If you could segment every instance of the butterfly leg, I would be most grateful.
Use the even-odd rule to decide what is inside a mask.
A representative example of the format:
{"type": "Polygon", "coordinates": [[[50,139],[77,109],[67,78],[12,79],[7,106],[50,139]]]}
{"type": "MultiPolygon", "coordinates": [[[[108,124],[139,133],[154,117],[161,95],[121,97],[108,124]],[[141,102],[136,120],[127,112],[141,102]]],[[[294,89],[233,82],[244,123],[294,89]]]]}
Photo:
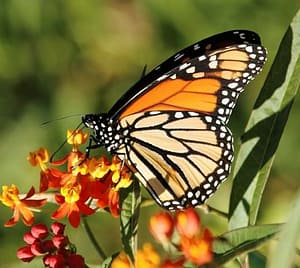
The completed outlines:
{"type": "Polygon", "coordinates": [[[85,149],[85,159],[89,158],[90,154],[90,151],[94,149],[102,147],[103,145],[99,143],[97,138],[95,136],[91,135],[89,137],[89,143],[87,147],[85,149]]]}

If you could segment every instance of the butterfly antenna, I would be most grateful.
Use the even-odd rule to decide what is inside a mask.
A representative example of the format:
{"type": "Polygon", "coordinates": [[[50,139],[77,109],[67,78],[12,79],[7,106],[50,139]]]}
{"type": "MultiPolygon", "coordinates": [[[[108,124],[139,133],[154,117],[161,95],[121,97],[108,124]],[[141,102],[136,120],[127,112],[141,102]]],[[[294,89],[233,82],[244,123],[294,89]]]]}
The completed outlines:
{"type": "Polygon", "coordinates": [[[44,126],[50,123],[51,123],[62,120],[75,117],[82,116],[82,114],[75,114],[71,115],[65,116],[50,120],[44,122],[40,125],[44,126]]]}
{"type": "Polygon", "coordinates": [[[63,147],[67,142],[69,138],[73,137],[76,133],[76,130],[80,130],[84,128],[84,126],[82,127],[80,126],[84,123],[81,122],[75,129],[72,133],[72,135],[71,136],[66,138],[63,142],[52,154],[50,158],[50,162],[53,162],[53,160],[55,156],[63,147]]]}

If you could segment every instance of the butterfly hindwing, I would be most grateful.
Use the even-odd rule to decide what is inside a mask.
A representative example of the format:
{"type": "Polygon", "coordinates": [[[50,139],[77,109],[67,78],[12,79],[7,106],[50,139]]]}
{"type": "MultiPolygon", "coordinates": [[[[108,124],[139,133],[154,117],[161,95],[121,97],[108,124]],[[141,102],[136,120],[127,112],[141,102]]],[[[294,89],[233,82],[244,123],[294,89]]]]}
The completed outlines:
{"type": "Polygon", "coordinates": [[[233,156],[232,136],[229,130],[220,119],[193,112],[157,112],[148,112],[129,116],[120,121],[122,132],[127,134],[126,138],[128,142],[116,152],[120,158],[126,157],[126,159],[136,172],[135,174],[157,202],[162,206],[171,210],[184,208],[188,206],[201,204],[215,191],[217,187],[228,175],[233,156]]]}

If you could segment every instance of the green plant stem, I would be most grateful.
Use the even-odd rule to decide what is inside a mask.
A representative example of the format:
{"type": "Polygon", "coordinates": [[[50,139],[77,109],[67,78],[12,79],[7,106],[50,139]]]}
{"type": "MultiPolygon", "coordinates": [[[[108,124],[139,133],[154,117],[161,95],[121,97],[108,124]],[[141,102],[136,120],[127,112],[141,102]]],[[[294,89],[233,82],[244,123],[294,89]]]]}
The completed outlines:
{"type": "Polygon", "coordinates": [[[228,217],[228,213],[222,211],[208,205],[205,205],[207,210],[210,212],[212,212],[218,215],[227,219],[228,217]]]}
{"type": "Polygon", "coordinates": [[[89,238],[97,252],[100,257],[104,260],[108,257],[107,256],[104,251],[99,244],[96,239],[87,221],[86,217],[82,217],[82,225],[84,228],[89,238]]]}

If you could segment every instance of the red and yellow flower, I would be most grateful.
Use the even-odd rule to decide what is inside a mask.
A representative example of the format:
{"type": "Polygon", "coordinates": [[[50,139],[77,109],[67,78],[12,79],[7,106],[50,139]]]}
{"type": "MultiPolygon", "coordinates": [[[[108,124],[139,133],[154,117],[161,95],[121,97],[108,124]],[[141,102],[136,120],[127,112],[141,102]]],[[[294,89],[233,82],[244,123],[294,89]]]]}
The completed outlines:
{"type": "Polygon", "coordinates": [[[24,198],[20,198],[19,190],[13,183],[10,187],[6,185],[2,186],[2,193],[0,197],[1,202],[6,206],[10,207],[13,211],[13,217],[6,222],[4,226],[9,227],[14,225],[18,222],[21,217],[25,225],[29,226],[33,224],[34,219],[34,215],[31,208],[38,208],[46,203],[47,199],[33,199],[35,192],[33,186],[29,191],[24,198]]]}
{"type": "Polygon", "coordinates": [[[35,166],[40,166],[41,170],[40,183],[40,191],[43,192],[49,189],[58,190],[60,193],[55,194],[55,201],[59,204],[59,208],[52,214],[52,218],[57,219],[67,216],[71,224],[75,227],[79,225],[81,215],[92,215],[96,210],[96,208],[109,208],[113,216],[119,216],[119,190],[130,186],[131,182],[131,174],[128,170],[120,161],[117,157],[114,157],[111,162],[105,157],[95,158],[88,158],[79,150],[79,146],[87,141],[88,136],[80,130],[72,131],[68,130],[67,135],[67,142],[72,145],[72,150],[63,158],[50,163],[47,150],[42,148],[35,152],[30,153],[28,159],[31,164],[35,166]]]}

